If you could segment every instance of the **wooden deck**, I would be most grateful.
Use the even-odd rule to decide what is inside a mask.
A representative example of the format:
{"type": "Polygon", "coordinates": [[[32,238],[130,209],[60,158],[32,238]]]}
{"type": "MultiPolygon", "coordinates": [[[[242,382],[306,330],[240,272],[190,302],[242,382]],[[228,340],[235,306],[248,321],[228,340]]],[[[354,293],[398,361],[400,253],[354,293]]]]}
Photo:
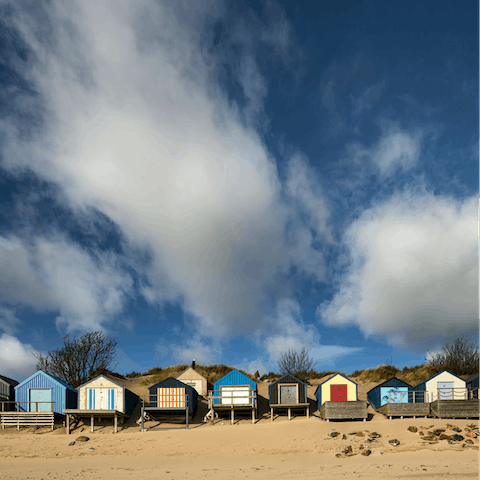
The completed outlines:
{"type": "Polygon", "coordinates": [[[430,415],[440,418],[479,418],[479,401],[475,399],[471,400],[437,400],[430,403],[430,415]]]}
{"type": "Polygon", "coordinates": [[[271,421],[273,421],[274,417],[274,409],[279,410],[277,409],[284,410],[288,410],[288,419],[291,420],[291,411],[301,409],[306,411],[306,415],[308,419],[309,417],[310,407],[309,403],[299,403],[297,404],[270,404],[271,416],[271,421]]]}
{"type": "Polygon", "coordinates": [[[235,418],[235,411],[251,411],[252,415],[252,424],[254,424],[256,420],[255,418],[257,409],[257,391],[251,391],[250,394],[241,396],[229,397],[224,395],[219,391],[209,391],[208,400],[208,406],[209,410],[205,417],[205,420],[210,417],[212,425],[214,423],[215,413],[216,410],[223,411],[230,411],[231,415],[231,424],[234,424],[235,418]]]}
{"type": "Polygon", "coordinates": [[[427,417],[430,413],[430,403],[411,403],[388,403],[384,405],[377,409],[377,412],[381,413],[390,419],[393,417],[400,417],[402,420],[404,416],[412,416],[414,419],[418,416],[427,417]]]}
{"type": "Polygon", "coordinates": [[[113,418],[114,433],[118,433],[118,419],[120,418],[121,423],[123,423],[124,419],[127,415],[121,412],[114,410],[94,410],[72,409],[66,409],[62,411],[66,416],[66,433],[69,434],[70,432],[70,419],[78,419],[88,417],[90,418],[91,432],[94,433],[94,421],[95,417],[101,422],[103,418],[113,418]]]}
{"type": "Polygon", "coordinates": [[[16,426],[18,431],[21,426],[37,426],[35,427],[46,426],[51,427],[52,431],[54,430],[55,418],[55,412],[17,412],[0,412],[0,418],[2,429],[6,427],[16,426]]]}
{"type": "Polygon", "coordinates": [[[367,409],[367,401],[325,401],[319,409],[321,418],[328,422],[331,419],[363,419],[364,422],[368,418],[367,409]]]}

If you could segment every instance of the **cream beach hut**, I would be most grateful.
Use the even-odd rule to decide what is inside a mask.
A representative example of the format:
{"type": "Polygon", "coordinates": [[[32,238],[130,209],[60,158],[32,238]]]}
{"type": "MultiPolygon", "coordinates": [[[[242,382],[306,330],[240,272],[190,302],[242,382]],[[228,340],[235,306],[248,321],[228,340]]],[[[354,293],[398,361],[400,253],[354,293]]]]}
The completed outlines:
{"type": "Polygon", "coordinates": [[[190,386],[195,389],[198,394],[206,398],[207,396],[208,383],[206,378],[201,375],[193,368],[189,367],[176,377],[177,380],[179,380],[185,384],[190,386]]]}
{"type": "Polygon", "coordinates": [[[101,419],[107,417],[113,418],[115,432],[117,432],[117,421],[119,417],[123,423],[123,419],[131,415],[138,401],[137,395],[118,383],[104,375],[100,375],[78,387],[78,404],[76,409],[67,409],[63,411],[67,416],[67,433],[69,433],[70,416],[75,417],[90,417],[91,421],[91,430],[93,433],[94,425],[94,417],[101,419]]]}

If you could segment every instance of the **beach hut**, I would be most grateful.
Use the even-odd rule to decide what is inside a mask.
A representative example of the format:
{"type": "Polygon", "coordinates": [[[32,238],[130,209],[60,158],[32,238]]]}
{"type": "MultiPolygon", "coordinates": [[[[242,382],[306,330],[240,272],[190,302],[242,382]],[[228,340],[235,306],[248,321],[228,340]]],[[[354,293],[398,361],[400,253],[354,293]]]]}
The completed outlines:
{"type": "Polygon", "coordinates": [[[467,379],[466,382],[467,389],[469,390],[469,398],[478,399],[479,377],[479,373],[476,373],[467,379]]]}
{"type": "Polygon", "coordinates": [[[425,416],[429,416],[430,410],[429,402],[425,403],[422,395],[422,402],[417,402],[420,392],[414,392],[411,385],[397,378],[393,377],[376,386],[367,392],[367,398],[374,409],[391,419],[394,415],[402,418],[405,416],[425,416]]]}
{"type": "Polygon", "coordinates": [[[20,411],[31,412],[53,412],[63,416],[63,409],[76,408],[78,395],[77,390],[72,387],[62,380],[40,370],[35,373],[19,384],[15,388],[15,401],[18,403],[20,411]]]}
{"type": "Polygon", "coordinates": [[[465,380],[447,370],[443,370],[413,387],[413,390],[420,392],[419,397],[425,396],[425,401],[430,403],[430,415],[440,418],[477,418],[479,414],[479,407],[478,400],[472,399],[468,399],[468,393],[465,380]]]}
{"type": "Polygon", "coordinates": [[[204,397],[207,397],[208,383],[206,378],[201,375],[193,368],[189,367],[180,374],[176,378],[182,382],[194,388],[198,394],[204,397]]]}
{"type": "MultiPolygon", "coordinates": [[[[17,381],[4,376],[0,375],[0,402],[13,402],[15,399],[15,392],[14,387],[18,385],[17,381]]],[[[8,403],[2,403],[0,406],[0,411],[9,411],[14,410],[14,404],[8,403]]]]}
{"type": "Polygon", "coordinates": [[[309,407],[307,391],[307,384],[298,379],[292,375],[286,374],[269,385],[269,404],[271,412],[271,419],[273,422],[274,414],[274,409],[286,409],[288,412],[288,418],[291,419],[291,409],[304,409],[308,419],[309,415],[309,407]]]}
{"type": "Polygon", "coordinates": [[[358,400],[358,384],[339,373],[337,373],[320,383],[315,391],[315,395],[320,413],[321,417],[328,421],[331,419],[355,419],[360,418],[366,421],[367,415],[367,402],[358,400]]]}
{"type": "Polygon", "coordinates": [[[209,411],[206,417],[210,416],[213,422],[215,410],[230,410],[231,414],[231,423],[234,423],[234,411],[247,411],[251,410],[252,414],[252,423],[255,423],[255,413],[257,406],[257,386],[256,382],[234,368],[233,370],[213,384],[213,391],[209,391],[209,411]]]}
{"type": "Polygon", "coordinates": [[[90,417],[91,425],[91,431],[94,432],[94,417],[101,419],[110,417],[113,419],[114,431],[118,432],[118,417],[123,424],[124,418],[131,415],[138,401],[138,396],[123,386],[104,375],[100,375],[78,387],[78,405],[76,409],[65,409],[64,412],[67,416],[67,434],[69,433],[70,417],[77,418],[86,417],[90,417]]]}
{"type": "Polygon", "coordinates": [[[392,377],[391,379],[387,380],[373,388],[367,392],[367,399],[375,410],[377,410],[382,406],[388,403],[409,403],[409,393],[412,389],[411,385],[396,378],[392,377]]]}
{"type": "Polygon", "coordinates": [[[41,371],[38,371],[14,387],[15,393],[15,411],[5,412],[0,412],[2,429],[9,426],[16,426],[18,430],[22,426],[50,426],[53,431],[56,416],[63,415],[63,410],[67,408],[75,408],[77,403],[77,391],[65,382],[58,378],[41,371]]]}
{"type": "Polygon", "coordinates": [[[170,377],[149,387],[149,391],[148,400],[144,397],[142,403],[141,417],[140,418],[142,431],[145,431],[144,421],[147,416],[154,420],[160,415],[168,414],[170,416],[177,414],[185,414],[186,422],[186,428],[188,429],[189,416],[194,417],[198,404],[198,393],[192,386],[188,385],[177,379],[170,377]]]}
{"type": "Polygon", "coordinates": [[[447,400],[466,399],[466,381],[445,369],[440,372],[421,382],[411,389],[419,392],[419,402],[422,397],[425,394],[427,402],[432,402],[438,400],[447,400]]]}

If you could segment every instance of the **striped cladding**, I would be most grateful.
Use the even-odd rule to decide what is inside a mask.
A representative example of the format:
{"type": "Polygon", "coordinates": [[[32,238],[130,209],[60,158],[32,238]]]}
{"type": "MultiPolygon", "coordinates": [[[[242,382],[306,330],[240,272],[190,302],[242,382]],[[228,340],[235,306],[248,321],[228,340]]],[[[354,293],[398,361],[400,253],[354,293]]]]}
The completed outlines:
{"type": "Polygon", "coordinates": [[[185,388],[158,388],[157,394],[158,396],[158,408],[185,408],[185,388]]]}

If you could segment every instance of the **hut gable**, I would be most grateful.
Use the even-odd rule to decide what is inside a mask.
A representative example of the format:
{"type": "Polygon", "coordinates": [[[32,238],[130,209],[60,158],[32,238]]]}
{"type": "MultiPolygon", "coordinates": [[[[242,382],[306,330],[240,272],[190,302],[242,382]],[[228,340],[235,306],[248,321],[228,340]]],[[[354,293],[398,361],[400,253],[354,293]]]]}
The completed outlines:
{"type": "Polygon", "coordinates": [[[349,379],[340,373],[337,373],[320,383],[315,391],[315,395],[319,409],[323,403],[327,401],[357,401],[358,397],[358,384],[352,380],[349,379]]]}
{"type": "Polygon", "coordinates": [[[308,402],[307,397],[307,384],[290,374],[286,374],[269,385],[269,401],[270,405],[291,404],[304,404],[308,402]]]}
{"type": "Polygon", "coordinates": [[[412,390],[412,386],[395,377],[393,377],[376,386],[366,393],[368,400],[374,409],[377,409],[390,401],[396,403],[397,397],[402,397],[397,400],[408,404],[409,396],[408,392],[412,390]],[[393,398],[391,395],[387,396],[389,391],[396,392],[393,398]],[[399,392],[397,396],[397,392],[399,392]]]}
{"type": "MultiPolygon", "coordinates": [[[[412,388],[412,390],[420,392],[426,391],[427,397],[426,402],[431,402],[438,399],[438,388],[442,388],[442,399],[451,399],[449,398],[453,393],[453,397],[463,398],[465,393],[466,382],[458,376],[445,369],[440,372],[425,380],[412,388]],[[452,388],[455,390],[453,390],[447,391],[452,388]]],[[[424,401],[423,397],[419,393],[419,401],[424,401]]]]}
{"type": "Polygon", "coordinates": [[[201,375],[193,368],[189,367],[176,377],[177,380],[179,380],[195,389],[200,396],[206,397],[207,395],[208,383],[206,378],[201,375]]]}
{"type": "MultiPolygon", "coordinates": [[[[26,403],[32,401],[53,402],[53,411],[62,415],[64,409],[74,409],[77,405],[77,391],[72,387],[62,380],[42,371],[38,371],[32,375],[15,387],[15,396],[17,402],[21,402],[20,409],[24,411],[31,411],[31,404],[26,403]]],[[[40,408],[51,409],[50,404],[39,404],[40,408]]]]}
{"type": "Polygon", "coordinates": [[[102,374],[78,387],[79,394],[78,401],[78,410],[113,410],[130,415],[133,411],[139,398],[132,392],[118,383],[102,374]]]}
{"type": "Polygon", "coordinates": [[[172,377],[168,377],[162,381],[149,387],[150,400],[149,405],[156,408],[166,410],[173,409],[184,408],[185,394],[186,398],[188,410],[193,413],[195,412],[198,404],[198,394],[195,389],[179,380],[172,377]],[[176,389],[169,398],[165,400],[164,393],[166,391],[162,389],[176,389]]]}

